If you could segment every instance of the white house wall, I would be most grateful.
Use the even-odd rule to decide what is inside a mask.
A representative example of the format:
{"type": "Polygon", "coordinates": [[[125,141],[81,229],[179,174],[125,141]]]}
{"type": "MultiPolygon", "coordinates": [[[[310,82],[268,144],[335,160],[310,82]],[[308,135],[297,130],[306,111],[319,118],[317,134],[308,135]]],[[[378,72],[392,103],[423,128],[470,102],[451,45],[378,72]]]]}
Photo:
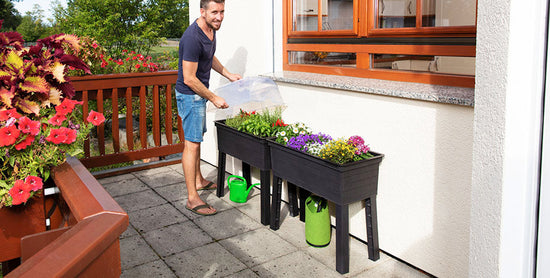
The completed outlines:
{"type": "MultiPolygon", "coordinates": [[[[469,264],[470,210],[474,108],[468,107],[314,87],[277,83],[287,107],[283,115],[287,122],[302,121],[317,131],[323,131],[335,137],[362,135],[374,150],[386,154],[380,169],[378,200],[378,215],[380,248],[438,277],[467,277],[469,264]]],[[[280,1],[275,2],[275,37],[272,33],[272,1],[243,0],[235,1],[227,0],[226,5],[225,19],[218,34],[218,45],[216,55],[229,70],[249,77],[281,69],[282,9],[280,1]]],[[[208,115],[209,122],[208,129],[202,148],[202,159],[217,165],[217,157],[214,121],[215,114],[211,111],[208,115]]],[[[353,204],[350,209],[351,223],[349,232],[365,241],[365,214],[360,204],[353,204]]],[[[197,18],[199,9],[198,1],[190,1],[190,18],[197,18]]],[[[237,172],[241,169],[237,160],[229,159],[226,171],[237,172]]],[[[227,82],[213,72],[211,90],[227,82]]]]}

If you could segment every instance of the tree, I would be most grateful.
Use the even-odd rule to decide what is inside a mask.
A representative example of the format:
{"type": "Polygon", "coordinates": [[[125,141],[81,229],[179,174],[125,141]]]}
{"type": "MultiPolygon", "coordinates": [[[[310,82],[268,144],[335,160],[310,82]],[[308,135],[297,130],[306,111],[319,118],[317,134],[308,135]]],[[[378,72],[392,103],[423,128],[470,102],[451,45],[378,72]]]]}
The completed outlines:
{"type": "MultiPolygon", "coordinates": [[[[15,30],[20,23],[21,21],[21,16],[17,10],[15,8],[11,0],[0,0],[0,20],[3,20],[2,28],[0,28],[0,31],[11,31],[15,30]]],[[[17,2],[19,1],[14,1],[17,2]]]]}
{"type": "Polygon", "coordinates": [[[184,1],[162,0],[152,0],[150,5],[157,8],[160,12],[161,18],[155,20],[163,22],[162,27],[160,32],[160,36],[167,38],[180,38],[188,26],[189,24],[189,11],[188,0],[184,1]]]}
{"type": "Polygon", "coordinates": [[[42,21],[44,11],[40,7],[38,4],[35,4],[32,11],[27,12],[23,17],[21,23],[16,30],[22,35],[24,40],[28,42],[33,42],[48,35],[46,33],[48,28],[42,21]]]}
{"type": "MultiPolygon", "coordinates": [[[[67,0],[67,8],[58,5],[53,11],[60,31],[81,36],[93,37],[111,53],[120,53],[125,49],[132,50],[142,53],[147,53],[151,47],[159,44],[164,34],[172,34],[162,31],[173,23],[188,19],[187,1],[175,0],[149,0],[145,1],[137,0],[67,0]]],[[[176,30],[179,34],[181,36],[181,30],[176,30]]]]}

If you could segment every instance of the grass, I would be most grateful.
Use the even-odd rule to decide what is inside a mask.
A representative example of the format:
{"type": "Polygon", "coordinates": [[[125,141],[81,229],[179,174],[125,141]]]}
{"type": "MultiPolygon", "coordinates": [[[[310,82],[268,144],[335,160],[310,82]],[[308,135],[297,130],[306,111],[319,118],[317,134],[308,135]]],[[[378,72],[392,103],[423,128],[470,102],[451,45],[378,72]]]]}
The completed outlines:
{"type": "Polygon", "coordinates": [[[177,53],[178,47],[174,46],[156,46],[151,48],[151,54],[160,54],[165,52],[166,51],[170,51],[168,52],[176,51],[177,53]]]}

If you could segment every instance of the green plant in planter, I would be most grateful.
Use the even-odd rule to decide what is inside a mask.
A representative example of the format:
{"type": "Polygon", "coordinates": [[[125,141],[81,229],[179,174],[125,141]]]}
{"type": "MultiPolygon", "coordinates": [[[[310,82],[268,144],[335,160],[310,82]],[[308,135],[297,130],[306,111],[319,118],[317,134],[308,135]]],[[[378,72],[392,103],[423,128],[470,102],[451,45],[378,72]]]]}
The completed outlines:
{"type": "Polygon", "coordinates": [[[262,113],[256,113],[256,111],[248,112],[241,109],[239,114],[226,120],[226,125],[227,125],[240,131],[255,135],[261,137],[272,137],[282,128],[286,126],[281,118],[281,108],[276,108],[273,112],[267,109],[263,110],[262,113]]]}

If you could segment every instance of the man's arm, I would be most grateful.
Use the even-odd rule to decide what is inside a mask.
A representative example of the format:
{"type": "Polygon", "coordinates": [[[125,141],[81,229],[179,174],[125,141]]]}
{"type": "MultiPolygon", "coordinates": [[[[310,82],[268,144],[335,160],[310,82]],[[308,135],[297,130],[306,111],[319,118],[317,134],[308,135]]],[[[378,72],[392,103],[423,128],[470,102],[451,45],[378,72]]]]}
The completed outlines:
{"type": "Polygon", "coordinates": [[[238,74],[234,74],[228,71],[214,55],[213,59],[212,68],[217,72],[232,82],[242,79],[242,77],[238,74]]]}
{"type": "Polygon", "coordinates": [[[225,108],[229,107],[223,98],[216,95],[211,91],[196,77],[196,73],[198,68],[198,62],[191,62],[183,60],[182,63],[182,69],[183,73],[184,83],[196,93],[200,96],[210,101],[218,108],[225,108]]]}

